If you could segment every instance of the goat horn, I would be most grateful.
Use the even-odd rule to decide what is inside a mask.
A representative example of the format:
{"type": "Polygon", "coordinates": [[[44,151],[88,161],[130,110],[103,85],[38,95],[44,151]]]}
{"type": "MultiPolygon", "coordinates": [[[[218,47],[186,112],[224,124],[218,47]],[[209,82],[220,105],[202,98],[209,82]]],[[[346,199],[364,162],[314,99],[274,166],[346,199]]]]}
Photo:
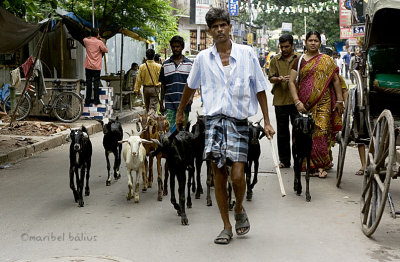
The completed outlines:
{"type": "Polygon", "coordinates": [[[119,144],[121,144],[129,141],[126,139],[124,140],[118,141],[119,144]]]}
{"type": "Polygon", "coordinates": [[[139,126],[139,132],[138,130],[139,136],[143,133],[143,127],[141,123],[142,122],[138,122],[139,126]]]}
{"type": "MultiPolygon", "coordinates": [[[[144,143],[149,144],[153,144],[154,141],[150,141],[145,139],[141,139],[141,142],[144,143]]],[[[153,140],[153,139],[152,138],[152,140],[153,140]]]]}
{"type": "Polygon", "coordinates": [[[155,139],[150,139],[159,146],[161,146],[161,144],[159,140],[155,139]]]}
{"type": "Polygon", "coordinates": [[[127,132],[124,133],[128,134],[129,137],[132,135],[127,132]]]}

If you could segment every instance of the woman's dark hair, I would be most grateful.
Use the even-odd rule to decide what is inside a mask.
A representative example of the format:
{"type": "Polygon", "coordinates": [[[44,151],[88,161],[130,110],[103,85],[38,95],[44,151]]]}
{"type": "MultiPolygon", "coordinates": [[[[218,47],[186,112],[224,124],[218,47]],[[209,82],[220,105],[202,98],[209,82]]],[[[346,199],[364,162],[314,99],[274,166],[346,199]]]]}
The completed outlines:
{"type": "Polygon", "coordinates": [[[319,32],[315,31],[311,31],[307,33],[306,37],[306,41],[308,40],[311,35],[313,35],[317,36],[317,37],[321,43],[321,36],[319,32]]]}
{"type": "Polygon", "coordinates": [[[283,43],[289,41],[290,45],[293,45],[293,36],[289,34],[283,34],[283,35],[279,37],[279,43],[283,43]]]}
{"type": "Polygon", "coordinates": [[[184,40],[181,36],[177,35],[176,36],[172,37],[170,41],[170,45],[172,45],[172,43],[179,43],[183,49],[185,46],[184,40]]]}
{"type": "Polygon", "coordinates": [[[154,60],[153,59],[155,55],[155,53],[154,49],[147,49],[146,52],[146,58],[150,60],[154,60]]]}
{"type": "Polygon", "coordinates": [[[230,22],[230,16],[227,10],[220,8],[211,8],[206,14],[206,15],[205,19],[208,27],[211,28],[212,25],[218,20],[222,20],[226,21],[229,26],[230,22]]]}

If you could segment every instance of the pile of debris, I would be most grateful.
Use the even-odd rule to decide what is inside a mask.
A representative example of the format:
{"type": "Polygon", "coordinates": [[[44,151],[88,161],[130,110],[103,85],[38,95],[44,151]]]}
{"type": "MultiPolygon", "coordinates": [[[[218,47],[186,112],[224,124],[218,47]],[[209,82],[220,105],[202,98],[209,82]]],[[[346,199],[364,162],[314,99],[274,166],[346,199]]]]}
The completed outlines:
{"type": "Polygon", "coordinates": [[[47,136],[53,134],[58,133],[70,128],[70,126],[65,124],[58,125],[50,122],[26,121],[19,121],[14,123],[12,127],[9,127],[8,123],[4,123],[4,117],[3,120],[4,125],[0,126],[0,135],[9,135],[32,136],[47,136]]]}

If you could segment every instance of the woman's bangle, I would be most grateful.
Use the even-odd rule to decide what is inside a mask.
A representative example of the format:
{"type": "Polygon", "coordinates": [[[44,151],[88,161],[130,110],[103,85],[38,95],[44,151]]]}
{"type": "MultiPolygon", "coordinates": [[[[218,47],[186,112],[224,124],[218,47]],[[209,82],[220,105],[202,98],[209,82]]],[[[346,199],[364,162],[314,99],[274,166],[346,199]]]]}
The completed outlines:
{"type": "Polygon", "coordinates": [[[300,100],[296,102],[295,105],[296,106],[300,104],[302,102],[300,100]]]}
{"type": "Polygon", "coordinates": [[[338,101],[340,100],[336,101],[336,103],[338,103],[344,105],[344,101],[338,101]]]}

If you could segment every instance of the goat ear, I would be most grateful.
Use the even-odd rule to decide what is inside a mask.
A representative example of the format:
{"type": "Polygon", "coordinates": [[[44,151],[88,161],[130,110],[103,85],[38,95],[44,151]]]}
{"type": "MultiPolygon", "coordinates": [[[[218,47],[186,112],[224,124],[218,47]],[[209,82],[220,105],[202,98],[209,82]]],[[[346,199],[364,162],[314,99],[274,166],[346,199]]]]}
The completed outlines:
{"type": "Polygon", "coordinates": [[[87,132],[83,132],[83,136],[86,138],[90,137],[89,136],[87,132]]]}
{"type": "Polygon", "coordinates": [[[122,140],[117,142],[120,144],[122,144],[129,141],[126,139],[122,140]]]}

